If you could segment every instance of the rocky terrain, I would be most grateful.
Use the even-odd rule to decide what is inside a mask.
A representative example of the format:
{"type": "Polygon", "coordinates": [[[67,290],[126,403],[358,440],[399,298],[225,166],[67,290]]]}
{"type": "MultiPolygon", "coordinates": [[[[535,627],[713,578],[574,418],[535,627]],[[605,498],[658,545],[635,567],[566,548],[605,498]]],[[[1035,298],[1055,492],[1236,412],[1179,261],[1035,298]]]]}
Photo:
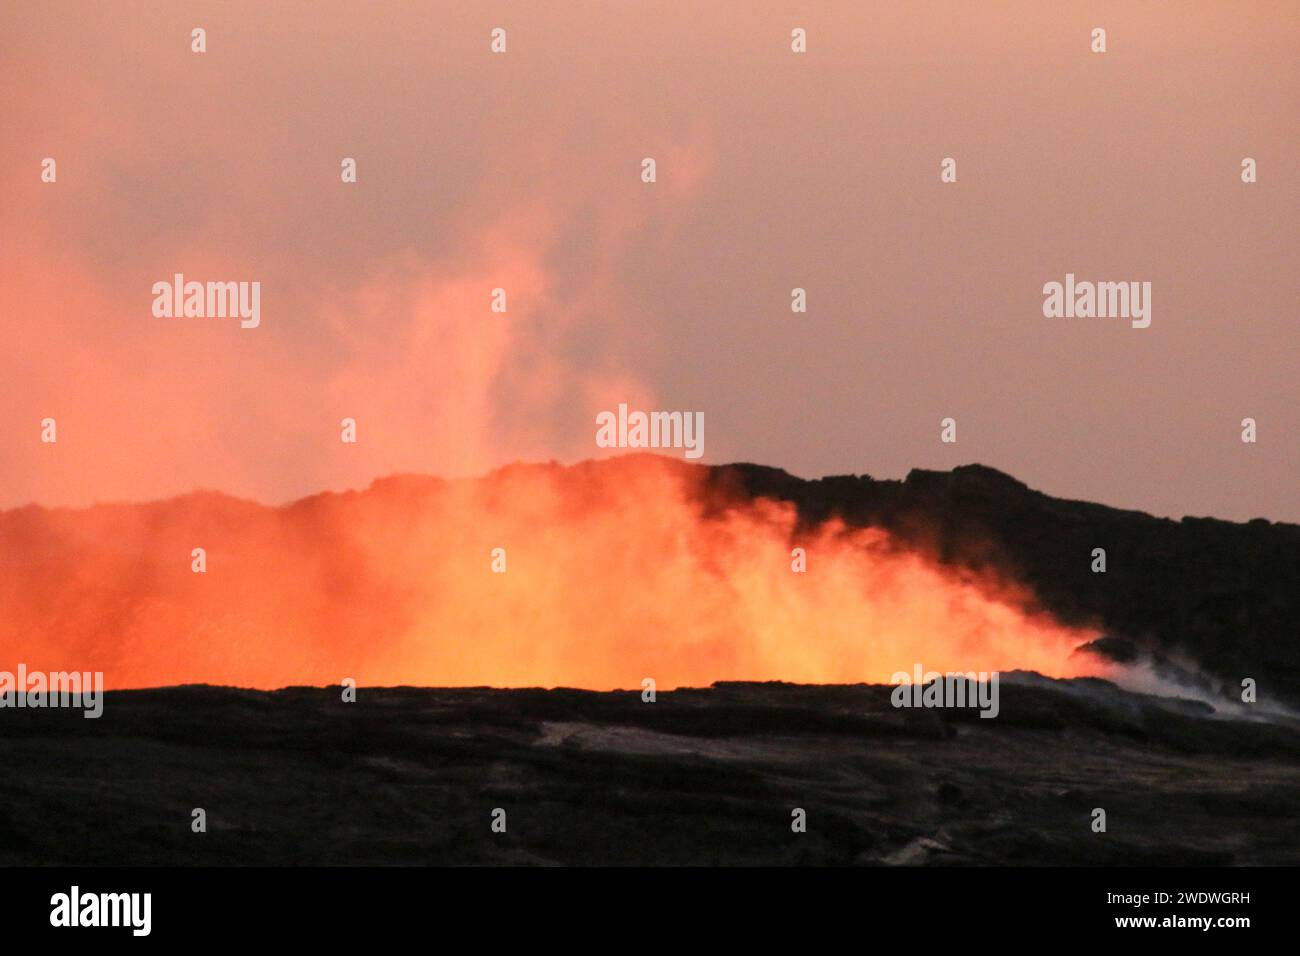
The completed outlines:
{"type": "Polygon", "coordinates": [[[343,703],[340,688],[261,692],[201,686],[109,693],[102,718],[89,721],[73,710],[9,710],[0,721],[0,757],[11,770],[0,778],[0,864],[693,864],[960,865],[971,864],[1300,864],[1300,723],[1216,714],[1199,702],[1134,695],[1098,679],[1052,681],[1030,674],[1003,675],[999,717],[982,720],[974,710],[896,710],[888,687],[731,684],[661,693],[651,704],[632,691],[359,688],[357,702],[343,703]],[[190,831],[195,807],[207,811],[207,833],[190,831]],[[806,810],[807,832],[791,832],[793,809],[806,810]],[[1107,832],[1092,832],[1093,809],[1106,810],[1107,832]],[[495,807],[506,811],[506,833],[490,829],[495,807]]]}

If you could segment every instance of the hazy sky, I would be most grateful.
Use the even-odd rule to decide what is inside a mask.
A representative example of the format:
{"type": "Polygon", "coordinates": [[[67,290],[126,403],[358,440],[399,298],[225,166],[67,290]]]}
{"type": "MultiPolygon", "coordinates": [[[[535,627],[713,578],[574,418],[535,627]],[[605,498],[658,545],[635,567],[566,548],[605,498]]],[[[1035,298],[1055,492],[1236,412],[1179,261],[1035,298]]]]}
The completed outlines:
{"type": "Polygon", "coordinates": [[[0,13],[0,507],[161,497],[204,486],[272,503],[401,471],[470,474],[509,461],[595,457],[595,414],[619,404],[705,413],[705,462],[757,461],[807,476],[852,472],[899,478],[910,468],[985,462],[1052,494],[1169,514],[1300,520],[1300,241],[1296,152],[1300,144],[1300,4],[1280,3],[861,3],[5,3],[0,13]],[[1042,286],[1070,272],[1082,280],[1152,282],[1152,326],[1136,330],[1124,319],[1045,319],[1042,286]],[[180,272],[188,279],[261,282],[261,327],[241,330],[236,319],[154,318],[151,286],[180,272]],[[358,420],[358,444],[339,442],[341,418],[358,420]],[[941,418],[957,419],[957,444],[939,442],[941,418]],[[507,289],[509,313],[490,312],[492,288],[507,289]],[[808,30],[808,53],[790,52],[792,28],[808,30]],[[342,158],[357,159],[358,183],[340,182],[342,158]],[[793,287],[807,289],[808,313],[790,312],[793,287]],[[191,53],[191,28],[207,29],[207,53],[191,53]],[[58,443],[40,443],[44,417],[57,419],[58,443]],[[507,29],[507,53],[489,51],[494,26],[507,29]],[[1107,53],[1090,52],[1092,28],[1107,29],[1107,53]],[[1258,161],[1258,183],[1241,182],[1242,158],[1258,161]],[[944,157],[957,159],[957,183],[939,181],[944,157]],[[1258,420],[1258,443],[1239,440],[1246,416],[1258,420]],[[656,158],[658,182],[641,182],[642,158],[656,158]],[[43,158],[57,160],[57,182],[41,182],[43,158]]]}

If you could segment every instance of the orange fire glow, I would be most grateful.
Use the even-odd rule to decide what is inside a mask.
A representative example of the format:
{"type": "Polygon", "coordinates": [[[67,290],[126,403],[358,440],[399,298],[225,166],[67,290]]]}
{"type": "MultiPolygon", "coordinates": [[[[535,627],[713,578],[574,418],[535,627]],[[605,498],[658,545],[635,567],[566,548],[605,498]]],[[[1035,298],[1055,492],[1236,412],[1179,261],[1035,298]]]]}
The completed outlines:
{"type": "Polygon", "coordinates": [[[917,552],[902,551],[879,529],[852,529],[835,520],[801,531],[793,506],[769,500],[728,499],[725,508],[704,491],[705,469],[646,455],[575,466],[515,466],[474,481],[390,478],[361,493],[321,495],[278,509],[204,493],[154,503],[71,510],[20,509],[0,515],[0,630],[5,659],[37,670],[103,670],[107,686],[120,688],[203,682],[270,688],[293,684],[335,684],[350,676],[363,685],[575,686],[595,689],[636,688],[649,676],[663,689],[729,679],[887,683],[896,671],[1033,669],[1054,676],[1074,676],[1097,666],[1071,651],[1096,636],[1024,610],[1028,598],[1004,582],[961,580],[917,552]],[[191,571],[191,550],[206,549],[207,573],[191,571]],[[795,546],[807,551],[806,573],[791,570],[795,546]],[[493,548],[505,549],[506,573],[491,570],[493,548]]]}

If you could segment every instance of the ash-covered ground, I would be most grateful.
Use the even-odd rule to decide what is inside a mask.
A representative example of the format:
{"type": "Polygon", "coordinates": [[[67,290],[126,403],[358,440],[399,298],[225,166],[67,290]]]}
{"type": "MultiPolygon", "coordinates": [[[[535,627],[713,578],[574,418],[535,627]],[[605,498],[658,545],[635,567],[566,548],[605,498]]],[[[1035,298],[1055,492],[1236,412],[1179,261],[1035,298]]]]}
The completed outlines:
{"type": "Polygon", "coordinates": [[[981,719],[976,710],[893,708],[888,687],[732,683],[665,693],[649,704],[635,691],[360,688],[356,703],[342,703],[340,688],[262,692],[201,686],[110,693],[97,721],[74,710],[6,710],[0,725],[0,864],[554,864],[1095,865],[1300,863],[1300,720],[1250,718],[1251,710],[1219,714],[1199,702],[1132,694],[1101,680],[1052,681],[1029,674],[1003,674],[999,716],[981,719]],[[193,808],[206,810],[207,833],[191,832],[193,808]],[[806,811],[807,832],[792,832],[793,809],[806,811]],[[491,831],[495,808],[506,810],[506,833],[491,831]],[[1094,808],[1106,810],[1106,833],[1093,832],[1094,808]]]}

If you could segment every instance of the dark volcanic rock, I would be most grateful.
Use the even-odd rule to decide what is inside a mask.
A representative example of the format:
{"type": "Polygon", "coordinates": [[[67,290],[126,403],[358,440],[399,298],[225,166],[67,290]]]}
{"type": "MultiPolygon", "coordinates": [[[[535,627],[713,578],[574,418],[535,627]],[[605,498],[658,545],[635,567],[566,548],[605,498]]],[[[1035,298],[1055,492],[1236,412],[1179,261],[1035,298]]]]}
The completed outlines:
{"type": "Polygon", "coordinates": [[[1175,659],[1194,664],[1233,689],[1247,676],[1256,679],[1264,696],[1300,704],[1300,525],[1255,520],[1244,524],[1190,516],[1178,522],[1092,503],[1051,498],[994,469],[974,464],[945,472],[913,470],[904,481],[877,481],[863,475],[805,481],[774,468],[743,464],[713,468],[711,480],[721,496],[735,492],[790,501],[809,523],[837,515],[854,525],[885,527],[907,543],[927,548],[947,565],[976,569],[989,566],[1008,572],[1031,587],[1042,605],[1065,622],[1099,627],[1111,637],[1094,649],[1121,660],[1147,654],[1159,665],[1176,668],[1175,659]],[[1091,551],[1105,547],[1108,561],[1105,575],[1091,572],[1091,551]]]}
{"type": "Polygon", "coordinates": [[[1131,694],[1101,680],[1056,681],[1020,673],[1004,675],[999,717],[987,720],[968,710],[895,710],[888,687],[732,683],[663,693],[649,705],[634,691],[361,688],[358,703],[342,704],[339,689],[293,688],[271,693],[198,686],[110,693],[98,721],[71,711],[7,710],[0,720],[0,758],[15,771],[0,777],[0,864],[1259,864],[1300,864],[1300,821],[1293,808],[1300,777],[1300,727],[1295,720],[1234,720],[1199,704],[1131,694]],[[208,833],[191,833],[191,810],[207,811],[208,833]],[[490,832],[492,810],[507,811],[507,833],[490,832]],[[1090,830],[1095,807],[1107,811],[1107,833],[1090,830]],[[807,833],[791,832],[793,809],[807,812],[807,833]]]}

